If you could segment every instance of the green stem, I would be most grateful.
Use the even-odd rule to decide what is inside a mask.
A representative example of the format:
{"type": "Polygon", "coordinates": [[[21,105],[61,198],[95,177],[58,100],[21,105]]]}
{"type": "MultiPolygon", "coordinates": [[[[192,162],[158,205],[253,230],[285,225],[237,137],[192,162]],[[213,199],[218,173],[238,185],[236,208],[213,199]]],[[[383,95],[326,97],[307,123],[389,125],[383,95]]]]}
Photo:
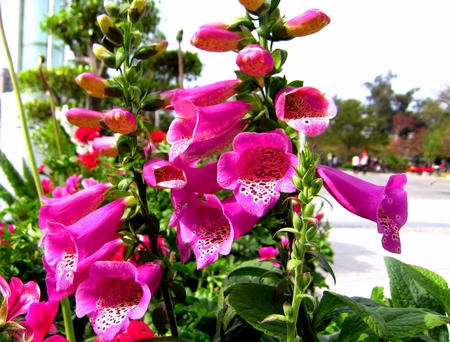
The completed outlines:
{"type": "Polygon", "coordinates": [[[60,302],[63,315],[66,337],[69,342],[76,342],[74,328],[72,318],[72,313],[70,304],[69,299],[68,297],[64,297],[60,302]]]}
{"type": "Polygon", "coordinates": [[[43,189],[39,177],[39,175],[33,151],[30,137],[27,124],[23,103],[21,99],[20,92],[18,84],[17,76],[15,72],[10,52],[5,35],[2,17],[1,4],[0,5],[0,30],[2,41],[6,55],[12,83],[17,102],[19,109],[19,114],[21,122],[27,151],[31,169],[35,183],[36,189],[39,196],[44,196],[43,189]]]}
{"type": "Polygon", "coordinates": [[[171,334],[174,337],[178,337],[178,331],[173,306],[172,299],[170,295],[168,286],[165,284],[160,284],[159,288],[161,291],[164,302],[165,303],[167,319],[168,321],[171,334]]]}

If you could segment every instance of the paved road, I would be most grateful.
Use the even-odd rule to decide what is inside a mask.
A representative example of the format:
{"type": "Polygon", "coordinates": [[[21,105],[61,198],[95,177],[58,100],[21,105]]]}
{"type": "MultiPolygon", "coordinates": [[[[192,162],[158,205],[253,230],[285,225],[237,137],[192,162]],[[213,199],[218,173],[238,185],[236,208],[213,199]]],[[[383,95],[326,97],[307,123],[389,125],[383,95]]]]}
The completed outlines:
{"type": "MultiPolygon", "coordinates": [[[[450,229],[450,179],[441,177],[431,176],[422,176],[414,174],[407,174],[408,181],[405,189],[408,194],[408,220],[404,228],[407,229],[450,229]]],[[[325,205],[324,210],[326,216],[331,222],[333,227],[361,227],[365,228],[374,227],[373,222],[358,217],[350,213],[344,209],[323,188],[321,195],[328,199],[333,206],[325,205]]],[[[391,174],[366,173],[365,175],[359,172],[356,176],[369,182],[380,185],[385,185],[391,174]]]]}

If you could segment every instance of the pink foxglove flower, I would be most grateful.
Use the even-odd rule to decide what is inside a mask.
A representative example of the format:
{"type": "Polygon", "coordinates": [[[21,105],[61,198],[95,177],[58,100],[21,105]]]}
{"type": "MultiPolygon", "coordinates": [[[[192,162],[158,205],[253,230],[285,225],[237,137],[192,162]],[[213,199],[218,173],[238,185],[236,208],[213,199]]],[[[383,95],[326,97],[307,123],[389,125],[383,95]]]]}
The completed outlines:
{"type": "MultiPolygon", "coordinates": [[[[199,142],[205,142],[221,136],[226,136],[230,130],[236,131],[236,124],[243,125],[241,120],[251,106],[243,101],[233,101],[205,107],[195,106],[190,100],[185,100],[175,104],[175,110],[178,115],[172,122],[169,128],[166,138],[172,145],[169,155],[170,160],[172,160],[186,151],[191,144],[199,142]]],[[[200,144],[196,151],[197,158],[203,158],[211,155],[213,149],[216,150],[217,146],[213,146],[209,145],[203,149],[200,144]]],[[[218,139],[215,144],[220,146],[223,151],[226,147],[221,139],[218,139]]]]}
{"type": "Polygon", "coordinates": [[[65,114],[68,121],[73,125],[78,127],[89,128],[100,128],[102,127],[100,123],[104,116],[104,113],[83,108],[71,108],[65,114]]]}
{"type": "Polygon", "coordinates": [[[319,135],[325,131],[329,124],[329,119],[335,117],[337,113],[337,108],[332,98],[316,89],[311,87],[303,87],[297,88],[291,87],[287,87],[278,92],[275,99],[275,108],[277,117],[299,132],[303,133],[307,136],[315,136],[319,135]]]}
{"type": "Polygon", "coordinates": [[[391,176],[385,186],[381,186],[375,185],[328,166],[319,165],[317,169],[317,174],[323,181],[325,187],[328,191],[344,208],[357,215],[377,223],[378,232],[382,235],[382,247],[393,253],[401,253],[401,245],[399,232],[402,226],[406,223],[408,214],[407,205],[407,193],[403,188],[407,182],[406,175],[402,174],[396,174],[391,176]]]}
{"type": "Polygon", "coordinates": [[[122,223],[122,217],[127,204],[134,202],[133,196],[116,200],[98,209],[69,226],[58,223],[47,221],[47,231],[43,237],[44,253],[43,261],[47,274],[46,281],[49,294],[53,288],[57,293],[51,297],[54,301],[56,297],[62,298],[67,295],[75,292],[77,283],[85,279],[80,279],[80,265],[87,260],[91,260],[106,257],[105,254],[112,257],[121,244],[112,243],[112,246],[105,244],[117,239],[116,231],[122,223]]]}
{"type": "Polygon", "coordinates": [[[108,127],[108,128],[117,133],[123,134],[125,135],[134,132],[137,128],[137,121],[134,115],[125,109],[123,108],[115,108],[104,114],[104,122],[108,127]]]}
{"type": "Polygon", "coordinates": [[[76,316],[81,317],[90,315],[90,322],[96,334],[109,342],[117,335],[125,331],[128,327],[131,319],[141,319],[147,311],[151,298],[159,285],[162,275],[162,265],[156,261],[136,266],[130,262],[103,261],[95,263],[91,268],[88,279],[81,284],[76,293],[76,316]]]}
{"type": "Polygon", "coordinates": [[[143,177],[146,183],[151,186],[156,188],[160,188],[181,189],[186,185],[186,176],[183,170],[174,163],[158,158],[152,158],[145,163],[143,167],[143,177]]]}
{"type": "Polygon", "coordinates": [[[295,172],[294,167],[298,166],[298,157],[292,154],[292,147],[290,139],[284,131],[278,129],[267,133],[244,132],[236,136],[233,143],[234,152],[226,152],[220,158],[218,164],[218,183],[222,187],[233,191],[237,201],[245,210],[254,215],[261,217],[275,204],[279,197],[281,192],[290,193],[296,190],[291,179],[295,172]]]}
{"type": "Polygon", "coordinates": [[[236,58],[236,62],[240,70],[244,73],[255,77],[259,77],[267,75],[274,67],[274,60],[271,54],[259,44],[251,44],[239,51],[236,58]]]}
{"type": "Polygon", "coordinates": [[[169,225],[169,226],[173,227],[177,225],[178,221],[182,215],[188,198],[190,194],[195,192],[198,196],[202,196],[205,194],[214,194],[222,189],[217,182],[217,162],[211,163],[199,168],[185,166],[180,158],[176,158],[174,161],[183,171],[186,176],[186,185],[180,189],[174,188],[171,192],[171,199],[174,209],[169,225]]]}
{"type": "Polygon", "coordinates": [[[200,49],[205,51],[216,52],[225,52],[234,50],[238,50],[239,46],[239,42],[244,38],[239,34],[225,29],[217,28],[215,22],[212,26],[207,24],[202,26],[196,31],[191,39],[190,43],[194,46],[200,49]]]}
{"type": "Polygon", "coordinates": [[[174,105],[183,100],[190,100],[195,106],[209,106],[221,103],[225,101],[236,94],[235,87],[242,82],[238,78],[233,80],[227,80],[218,82],[203,86],[200,86],[188,89],[177,89],[168,91],[161,93],[161,97],[170,99],[170,106],[165,109],[173,109],[174,105]]]}
{"type": "Polygon", "coordinates": [[[93,211],[106,199],[105,192],[113,186],[109,183],[102,183],[89,187],[74,194],[66,197],[51,199],[52,198],[40,197],[44,204],[41,207],[39,211],[39,228],[45,233],[47,222],[48,221],[60,223],[64,225],[70,225],[76,222],[93,211]]]}
{"type": "Polygon", "coordinates": [[[102,156],[114,157],[118,155],[119,153],[117,147],[117,140],[115,136],[102,136],[104,137],[99,137],[94,140],[92,144],[92,149],[102,156]]]}
{"type": "Polygon", "coordinates": [[[299,37],[317,33],[330,23],[330,18],[326,14],[321,11],[317,9],[311,9],[296,17],[287,21],[284,26],[289,37],[299,37]]]}
{"type": "Polygon", "coordinates": [[[184,244],[189,244],[193,251],[196,257],[197,269],[203,268],[217,260],[219,253],[226,256],[230,252],[233,240],[247,233],[257,221],[258,217],[250,215],[239,206],[233,198],[222,202],[215,195],[205,195],[206,202],[198,199],[196,193],[191,193],[187,202],[187,207],[179,222],[178,233],[183,244],[178,248],[185,253],[181,254],[182,262],[185,262],[189,256],[189,252],[184,244]]]}
{"type": "Polygon", "coordinates": [[[6,317],[0,317],[0,319],[5,319],[5,322],[0,322],[0,323],[15,322],[17,317],[28,312],[32,304],[38,302],[40,298],[40,290],[38,284],[33,281],[23,284],[20,278],[12,277],[9,284],[0,274],[0,292],[3,298],[3,302],[0,306],[2,314],[6,314],[6,317]]]}

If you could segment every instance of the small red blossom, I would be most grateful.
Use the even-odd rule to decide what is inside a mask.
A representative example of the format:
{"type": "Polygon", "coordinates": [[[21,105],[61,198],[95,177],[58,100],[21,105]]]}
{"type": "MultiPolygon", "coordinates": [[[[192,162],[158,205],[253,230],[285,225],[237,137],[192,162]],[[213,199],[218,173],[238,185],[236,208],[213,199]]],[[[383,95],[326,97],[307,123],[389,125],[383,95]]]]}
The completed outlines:
{"type": "MultiPolygon", "coordinates": [[[[155,338],[153,331],[142,321],[130,320],[130,323],[126,331],[120,334],[114,338],[111,342],[131,342],[143,339],[150,338],[155,338]]],[[[93,342],[101,342],[105,340],[98,338],[93,342]]]]}
{"type": "Polygon", "coordinates": [[[47,165],[42,164],[42,165],[38,167],[38,173],[40,174],[44,174],[44,170],[46,166],[47,165]]]}
{"type": "Polygon", "coordinates": [[[162,142],[166,140],[166,133],[160,130],[154,130],[153,134],[151,136],[152,141],[155,143],[157,143],[162,142]]]}
{"type": "Polygon", "coordinates": [[[89,169],[90,171],[100,164],[101,164],[101,160],[98,159],[98,153],[94,151],[89,151],[85,153],[78,155],[78,157],[83,166],[89,169]]]}
{"type": "Polygon", "coordinates": [[[79,127],[76,131],[75,136],[78,142],[83,143],[81,144],[86,144],[101,136],[100,133],[101,128],[87,128],[79,127]]]}
{"type": "Polygon", "coordinates": [[[51,180],[52,179],[46,178],[40,181],[42,185],[43,191],[45,195],[53,191],[54,189],[53,184],[51,180]]]}

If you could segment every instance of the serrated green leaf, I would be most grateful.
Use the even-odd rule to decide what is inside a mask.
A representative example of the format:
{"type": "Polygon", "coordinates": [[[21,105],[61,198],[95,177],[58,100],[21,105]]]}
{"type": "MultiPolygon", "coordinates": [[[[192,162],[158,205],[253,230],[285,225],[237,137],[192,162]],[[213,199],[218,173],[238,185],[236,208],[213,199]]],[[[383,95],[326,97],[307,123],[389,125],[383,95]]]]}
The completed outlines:
{"type": "Polygon", "coordinates": [[[269,322],[262,324],[260,323],[268,316],[274,314],[283,315],[283,303],[288,299],[284,296],[274,302],[275,293],[275,289],[269,286],[257,284],[249,284],[232,291],[225,299],[228,305],[232,307],[237,313],[240,316],[256,329],[276,338],[286,339],[286,324],[279,322],[269,322]]]}
{"type": "Polygon", "coordinates": [[[432,278],[437,280],[437,275],[430,271],[425,272],[425,269],[413,268],[411,266],[391,257],[385,257],[385,262],[390,280],[390,286],[392,299],[394,307],[405,308],[411,307],[416,308],[427,308],[442,314],[445,312],[444,307],[445,303],[448,299],[449,291],[444,280],[440,281],[441,285],[435,284],[432,278]],[[443,303],[430,294],[429,288],[441,299],[443,303]],[[423,284],[425,284],[426,288],[419,284],[414,278],[420,279],[423,284]],[[432,276],[434,274],[436,277],[432,276]]]}

